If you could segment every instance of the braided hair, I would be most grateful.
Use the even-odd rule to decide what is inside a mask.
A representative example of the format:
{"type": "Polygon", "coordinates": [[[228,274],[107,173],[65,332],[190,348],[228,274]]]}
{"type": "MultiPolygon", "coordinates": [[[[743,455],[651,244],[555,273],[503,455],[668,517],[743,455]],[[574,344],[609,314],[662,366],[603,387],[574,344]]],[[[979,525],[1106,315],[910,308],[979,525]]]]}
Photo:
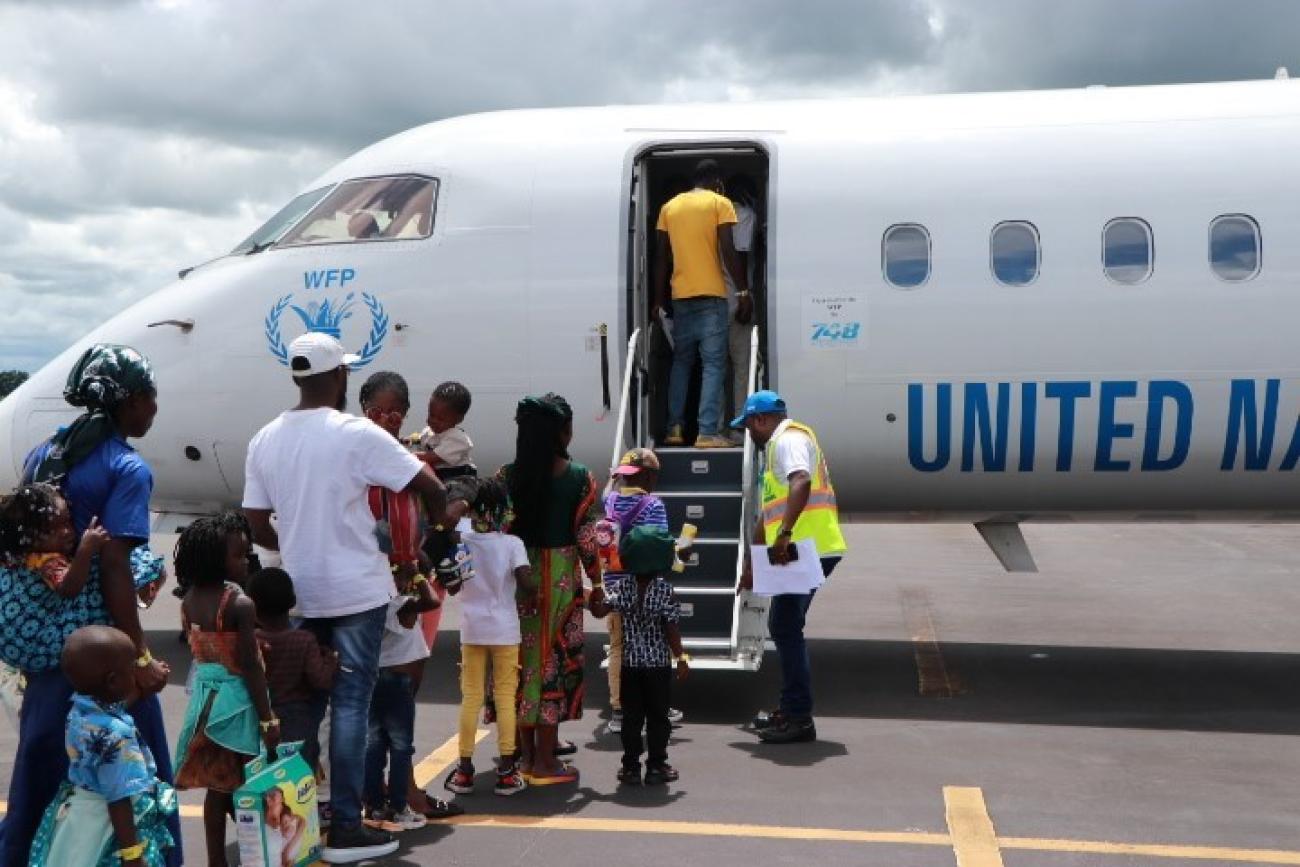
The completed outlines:
{"type": "Polygon", "coordinates": [[[371,375],[361,387],[358,398],[363,410],[380,394],[386,392],[392,392],[409,411],[410,405],[409,389],[407,382],[400,374],[389,371],[380,371],[371,375]]]}
{"type": "Polygon", "coordinates": [[[435,388],[432,397],[437,400],[443,402],[457,414],[463,417],[468,414],[472,403],[472,395],[468,388],[461,383],[454,381],[442,382],[435,388]]]}
{"type": "Polygon", "coordinates": [[[512,531],[530,545],[537,546],[543,528],[553,476],[555,458],[569,458],[562,439],[573,418],[572,408],[564,398],[552,392],[540,397],[527,397],[518,404],[516,414],[518,428],[515,458],[509,473],[509,493],[514,503],[516,513],[512,531]]]}
{"type": "Polygon", "coordinates": [[[18,558],[32,552],[37,540],[49,530],[59,506],[62,496],[58,488],[49,484],[40,483],[20,486],[11,495],[0,498],[0,556],[18,558]]]}
{"type": "Polygon", "coordinates": [[[225,564],[227,553],[227,539],[233,535],[241,534],[250,539],[252,535],[250,525],[241,513],[233,510],[227,510],[215,516],[205,516],[194,521],[183,530],[175,546],[173,560],[178,589],[182,591],[194,586],[218,585],[226,581],[225,564]]]}
{"type": "Polygon", "coordinates": [[[500,479],[483,479],[479,484],[477,492],[471,506],[478,519],[475,523],[475,529],[480,530],[479,522],[483,525],[481,530],[488,532],[500,531],[511,522],[512,506],[508,488],[500,479]]]}

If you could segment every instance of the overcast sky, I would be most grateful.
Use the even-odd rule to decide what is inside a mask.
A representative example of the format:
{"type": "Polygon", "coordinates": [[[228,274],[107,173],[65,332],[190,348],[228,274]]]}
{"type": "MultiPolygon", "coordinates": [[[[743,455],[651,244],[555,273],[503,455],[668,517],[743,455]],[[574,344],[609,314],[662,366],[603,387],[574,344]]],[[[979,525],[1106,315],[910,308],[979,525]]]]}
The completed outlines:
{"type": "Polygon", "coordinates": [[[35,369],[106,316],[166,284],[179,269],[227,251],[329,165],[373,141],[415,125],[467,112],[518,107],[1020,89],[1266,78],[1280,65],[1300,66],[1300,0],[633,0],[409,2],[344,3],[307,0],[157,0],[153,2],[0,2],[0,333],[0,368],[35,369]]]}

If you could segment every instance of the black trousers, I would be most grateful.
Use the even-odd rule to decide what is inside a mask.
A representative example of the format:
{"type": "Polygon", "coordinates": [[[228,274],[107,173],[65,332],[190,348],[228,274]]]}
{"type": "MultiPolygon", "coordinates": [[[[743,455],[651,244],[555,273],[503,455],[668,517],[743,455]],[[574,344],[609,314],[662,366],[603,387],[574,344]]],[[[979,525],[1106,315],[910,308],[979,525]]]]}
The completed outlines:
{"type": "Polygon", "coordinates": [[[646,668],[631,668],[624,665],[621,672],[620,698],[623,712],[623,725],[621,735],[624,752],[622,763],[624,767],[639,767],[643,747],[642,730],[644,726],[648,743],[647,766],[652,767],[667,764],[667,747],[672,727],[668,719],[673,673],[672,667],[646,668]]]}

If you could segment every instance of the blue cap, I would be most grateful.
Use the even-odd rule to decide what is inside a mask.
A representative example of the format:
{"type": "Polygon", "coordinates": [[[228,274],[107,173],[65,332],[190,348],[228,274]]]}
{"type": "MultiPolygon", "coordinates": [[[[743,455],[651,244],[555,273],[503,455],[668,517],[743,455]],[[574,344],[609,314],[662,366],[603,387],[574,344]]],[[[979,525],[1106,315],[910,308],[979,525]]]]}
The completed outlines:
{"type": "Polygon", "coordinates": [[[775,391],[763,390],[750,395],[746,401],[741,415],[731,422],[731,428],[738,430],[744,428],[747,419],[756,415],[771,413],[785,414],[787,410],[785,402],[775,391]]]}

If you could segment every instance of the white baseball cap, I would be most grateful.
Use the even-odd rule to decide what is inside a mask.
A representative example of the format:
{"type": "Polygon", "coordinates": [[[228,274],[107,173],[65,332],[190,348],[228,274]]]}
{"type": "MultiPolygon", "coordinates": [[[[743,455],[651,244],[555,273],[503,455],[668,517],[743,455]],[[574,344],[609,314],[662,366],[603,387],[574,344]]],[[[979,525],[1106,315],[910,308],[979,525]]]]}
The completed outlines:
{"type": "Polygon", "coordinates": [[[307,332],[291,342],[288,353],[291,360],[292,374],[294,378],[302,378],[334,370],[341,366],[352,366],[361,360],[359,355],[347,353],[341,343],[331,336],[318,332],[307,332]],[[301,358],[308,363],[305,368],[292,364],[301,358]]]}

